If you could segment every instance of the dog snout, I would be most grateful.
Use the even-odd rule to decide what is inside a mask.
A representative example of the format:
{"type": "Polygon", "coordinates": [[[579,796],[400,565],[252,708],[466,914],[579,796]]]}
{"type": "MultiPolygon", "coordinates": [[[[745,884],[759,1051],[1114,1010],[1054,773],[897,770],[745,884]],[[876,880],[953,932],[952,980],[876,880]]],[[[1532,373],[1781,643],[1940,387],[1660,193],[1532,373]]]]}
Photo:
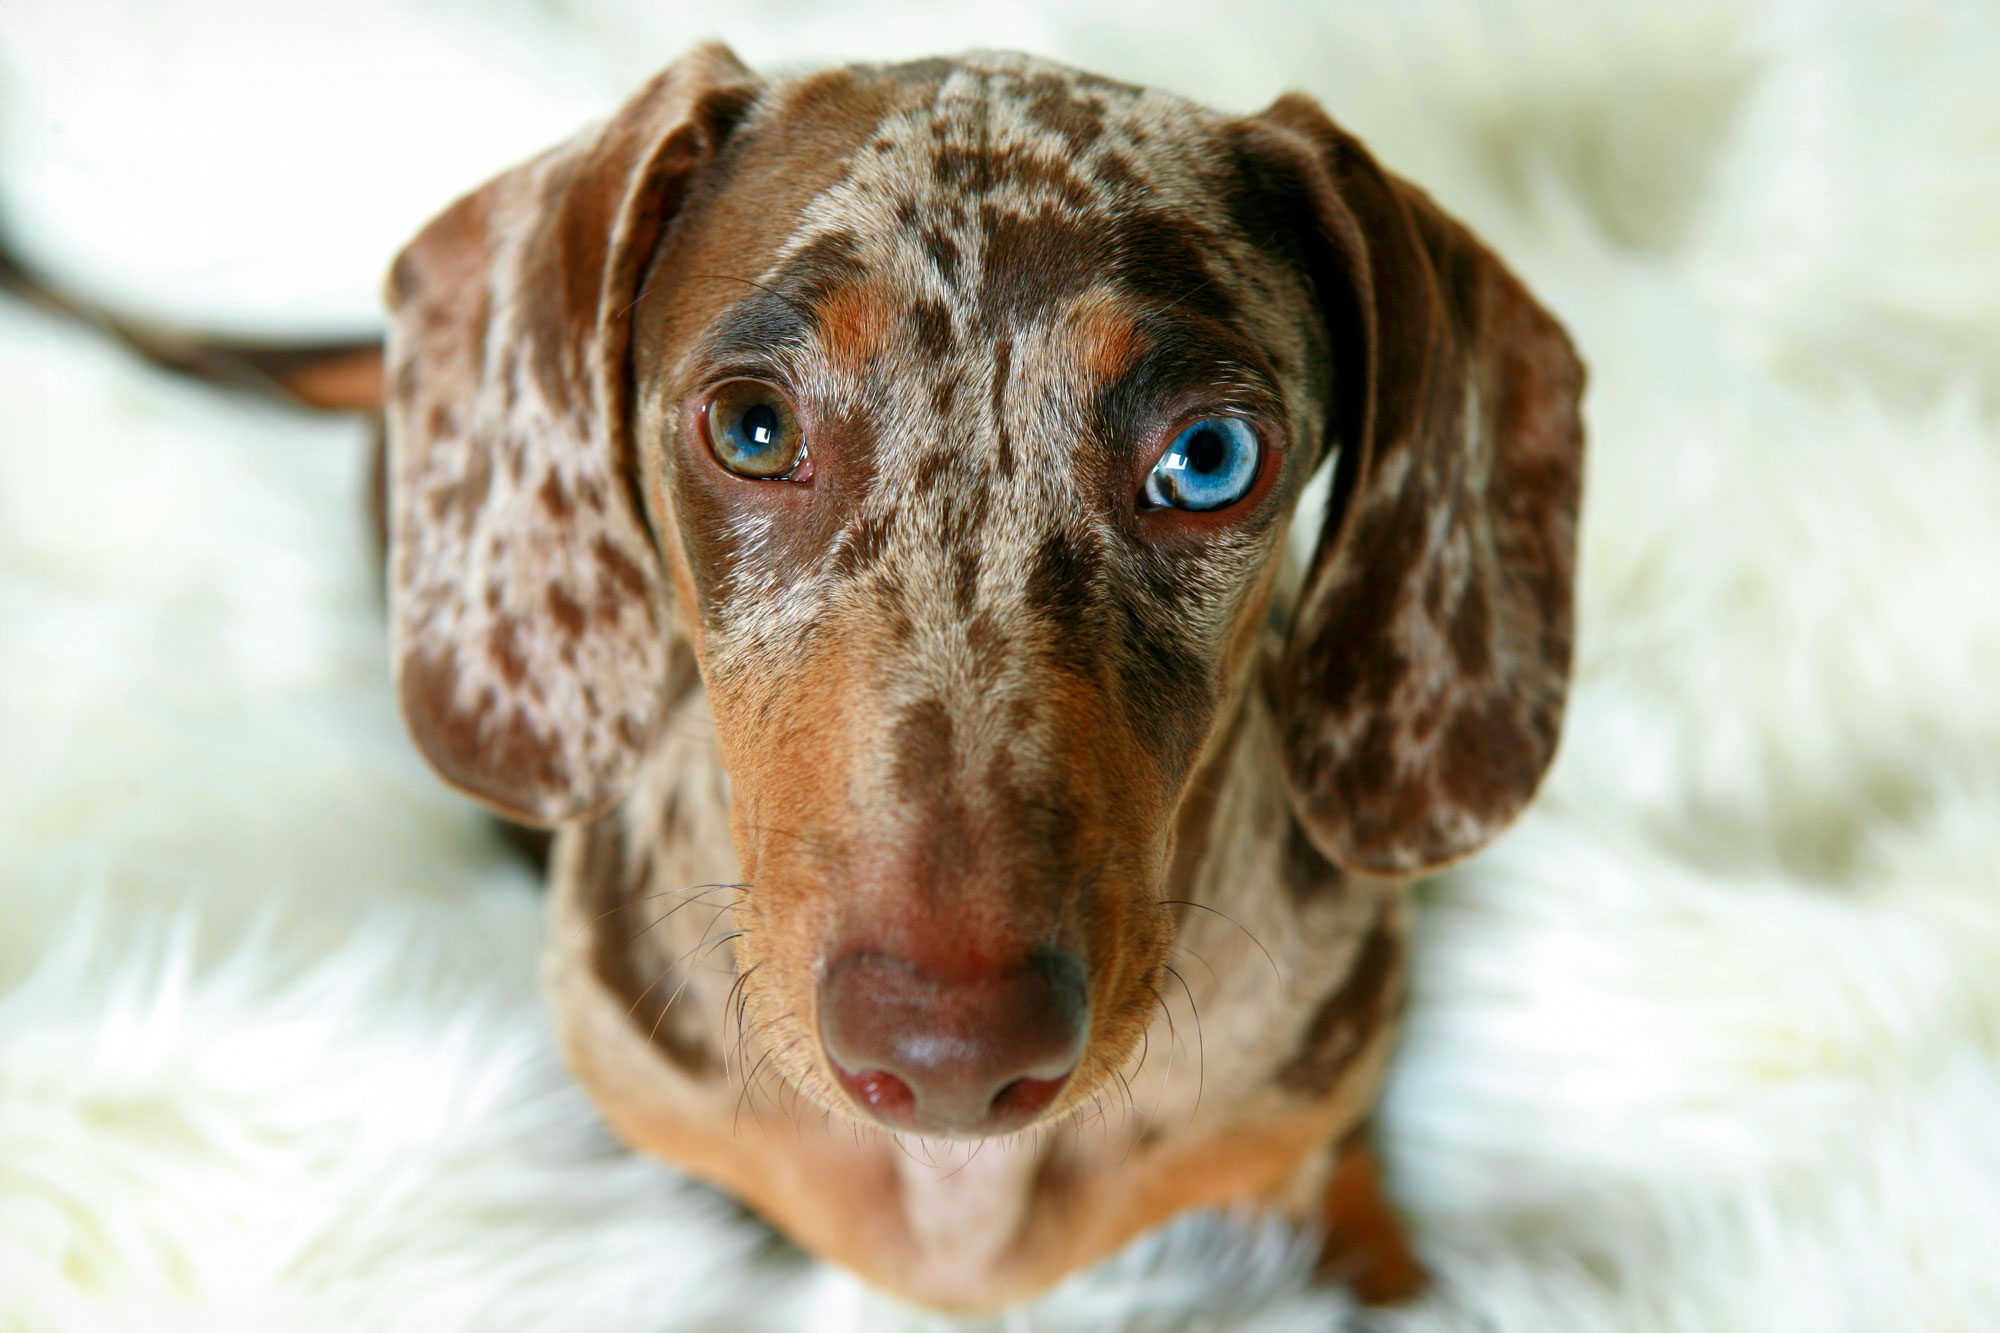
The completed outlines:
{"type": "Polygon", "coordinates": [[[819,989],[821,1036],[839,1083],[867,1115],[892,1129],[930,1135],[984,1138],[1026,1126],[1054,1102],[1079,1060],[1088,1028],[1088,987],[1082,962],[1071,952],[1052,949],[1013,965],[948,976],[880,952],[850,952],[829,966],[819,989]]]}

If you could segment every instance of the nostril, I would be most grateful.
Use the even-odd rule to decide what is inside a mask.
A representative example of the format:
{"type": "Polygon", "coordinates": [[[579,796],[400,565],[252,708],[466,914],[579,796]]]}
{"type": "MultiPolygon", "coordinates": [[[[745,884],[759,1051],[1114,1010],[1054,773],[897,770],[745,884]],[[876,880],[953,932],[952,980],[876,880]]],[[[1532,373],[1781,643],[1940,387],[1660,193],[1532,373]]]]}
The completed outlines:
{"type": "Polygon", "coordinates": [[[835,958],[821,980],[819,1011],[821,1042],[834,1078],[848,1098],[872,1118],[897,1129],[940,1134],[999,1134],[1028,1124],[1056,1103],[1075,1069],[1088,1031],[1089,1004],[1083,965],[1070,954],[1032,956],[1014,964],[943,976],[891,955],[859,950],[835,958]]]}
{"type": "Polygon", "coordinates": [[[836,1066],[836,1071],[849,1092],[865,1105],[886,1119],[899,1123],[909,1118],[915,1108],[915,1097],[909,1086],[894,1074],[881,1070],[871,1070],[856,1075],[836,1066]]]}
{"type": "Polygon", "coordinates": [[[1023,1077],[1006,1084],[995,1096],[989,1108],[989,1115],[997,1120],[1025,1119],[1040,1113],[1053,1101],[1067,1078],[1067,1071],[1063,1076],[1051,1079],[1023,1077]]]}

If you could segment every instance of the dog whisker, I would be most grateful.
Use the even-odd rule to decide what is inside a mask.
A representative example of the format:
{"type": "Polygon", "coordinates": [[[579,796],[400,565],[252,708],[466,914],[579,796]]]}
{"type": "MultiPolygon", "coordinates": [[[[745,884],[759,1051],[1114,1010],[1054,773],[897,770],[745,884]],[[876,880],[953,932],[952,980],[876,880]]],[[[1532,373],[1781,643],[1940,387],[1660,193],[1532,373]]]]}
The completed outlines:
{"type": "MultiPolygon", "coordinates": [[[[681,909],[708,896],[708,893],[701,893],[688,898],[635,932],[628,939],[627,943],[635,942],[670,918],[681,909]]],[[[734,904],[734,900],[720,904],[717,908],[718,912],[727,911],[734,904]]],[[[708,892],[715,892],[726,886],[718,886],[708,892]]]]}
{"type": "Polygon", "coordinates": [[[1198,1006],[1191,988],[1177,969],[1170,964],[1162,964],[1163,969],[1180,984],[1189,1002],[1197,1033],[1198,1070],[1197,1091],[1189,1116],[1188,1124],[1192,1125],[1197,1114],[1205,1087],[1205,1040],[1202,1029],[1198,1006]]]}
{"type": "Polygon", "coordinates": [[[687,900],[694,901],[711,893],[725,889],[748,890],[751,886],[747,883],[705,883],[628,898],[603,912],[589,918],[577,927],[572,938],[579,937],[591,927],[620,912],[629,910],[638,904],[668,897],[694,895],[687,900]]]}
{"type": "MultiPolygon", "coordinates": [[[[655,1030],[686,989],[692,979],[695,968],[685,968],[683,977],[679,985],[663,1006],[655,1024],[655,1030]]],[[[736,930],[725,934],[717,939],[703,954],[704,959],[722,945],[741,937],[747,932],[736,930]]]]}
{"type": "Polygon", "coordinates": [[[732,1137],[740,1134],[740,1117],[745,1100],[748,1096],[754,1080],[759,1072],[770,1058],[771,1052],[767,1049],[745,1079],[732,1116],[732,1137]]]}
{"type": "Polygon", "coordinates": [[[761,963],[738,973],[723,1001],[724,1028],[722,1035],[724,1074],[726,1078],[729,1071],[729,1042],[726,1025],[733,1009],[738,1032],[738,1069],[742,1064],[742,1043],[744,1039],[743,1021],[744,1015],[743,1005],[747,1000],[744,990],[747,979],[761,967],[761,963]]]}
{"type": "MultiPolygon", "coordinates": [[[[667,976],[671,974],[691,957],[707,939],[723,912],[727,911],[734,904],[726,903],[718,906],[696,944],[661,970],[635,998],[627,1011],[627,1018],[635,1014],[639,1006],[667,976]]],[[[663,1006],[662,1017],[666,1010],[663,1006]]],[[[655,1033],[658,1025],[656,1021],[655,1033]]]]}
{"type": "Polygon", "coordinates": [[[1283,974],[1274,957],[1259,938],[1229,914],[1206,904],[1186,899],[1159,899],[1159,905],[1191,907],[1210,913],[1222,919],[1243,933],[1259,950],[1272,970],[1274,977],[1282,987],[1284,981],[1283,974]]]}
{"type": "Polygon", "coordinates": [[[1203,955],[1184,944],[1177,943],[1169,948],[1169,955],[1182,954],[1199,963],[1207,973],[1213,986],[1218,993],[1225,989],[1219,976],[1203,955]]]}

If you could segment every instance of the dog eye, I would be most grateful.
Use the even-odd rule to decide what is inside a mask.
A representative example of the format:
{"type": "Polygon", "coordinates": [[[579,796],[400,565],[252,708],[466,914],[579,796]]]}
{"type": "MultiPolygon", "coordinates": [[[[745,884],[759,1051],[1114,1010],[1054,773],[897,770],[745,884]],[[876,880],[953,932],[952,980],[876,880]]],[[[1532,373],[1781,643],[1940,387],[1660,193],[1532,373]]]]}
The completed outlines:
{"type": "Polygon", "coordinates": [[[773,386],[753,380],[734,380],[721,385],[714,393],[702,417],[710,450],[722,465],[733,474],[756,480],[794,480],[805,459],[805,440],[793,408],[785,396],[773,386]]]}
{"type": "Polygon", "coordinates": [[[1220,416],[1201,419],[1184,429],[1173,441],[1148,475],[1141,497],[1150,506],[1196,511],[1214,510],[1233,504],[1249,492],[1259,471],[1260,445],[1257,429],[1241,418],[1220,416]]]}

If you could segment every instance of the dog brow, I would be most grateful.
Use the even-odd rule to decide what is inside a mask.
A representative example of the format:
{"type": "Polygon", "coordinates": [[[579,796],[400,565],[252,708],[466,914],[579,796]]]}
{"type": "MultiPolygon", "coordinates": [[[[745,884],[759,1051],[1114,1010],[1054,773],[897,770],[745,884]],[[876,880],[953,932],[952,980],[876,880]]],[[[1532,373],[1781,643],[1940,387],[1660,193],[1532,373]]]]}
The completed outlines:
{"type": "Polygon", "coordinates": [[[703,342],[702,352],[709,358],[720,363],[755,358],[773,349],[805,343],[813,332],[814,320],[810,312],[783,294],[746,279],[735,279],[757,290],[721,316],[703,342]]]}

